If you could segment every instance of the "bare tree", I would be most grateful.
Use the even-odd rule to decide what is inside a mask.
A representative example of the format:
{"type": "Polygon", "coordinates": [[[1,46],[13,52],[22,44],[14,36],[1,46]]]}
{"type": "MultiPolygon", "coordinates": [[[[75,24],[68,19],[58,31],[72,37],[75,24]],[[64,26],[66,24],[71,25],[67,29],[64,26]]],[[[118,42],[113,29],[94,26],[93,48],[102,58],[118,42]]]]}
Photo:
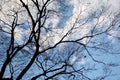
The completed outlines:
{"type": "MultiPolygon", "coordinates": [[[[74,11],[67,17],[63,14],[68,11],[65,9],[69,7],[73,10],[73,6],[71,4],[67,4],[66,0],[24,0],[15,1],[17,0],[11,0],[7,2],[2,1],[0,12],[1,16],[0,21],[0,35],[1,43],[0,50],[1,48],[0,55],[1,59],[0,60],[0,80],[4,80],[6,73],[11,80],[13,79],[18,80],[25,79],[27,78],[33,80],[39,79],[44,80],[51,80],[49,79],[58,80],[62,78],[69,80],[90,80],[94,79],[89,76],[91,71],[97,71],[96,65],[99,65],[103,67],[103,75],[94,78],[97,80],[102,80],[111,75],[111,71],[110,67],[114,67],[118,66],[116,63],[106,62],[100,59],[95,55],[104,55],[105,53],[110,54],[116,54],[120,53],[114,52],[114,49],[111,43],[111,41],[108,37],[119,39],[119,36],[112,33],[116,31],[119,33],[119,12],[113,12],[109,10],[111,6],[101,6],[96,9],[87,8],[85,5],[89,6],[91,4],[85,3],[83,4],[81,3],[76,13],[74,11]],[[62,29],[57,23],[57,19],[59,23],[59,20],[59,19],[63,20],[65,25],[64,26],[62,21],[61,23],[62,29]],[[90,60],[85,63],[85,59],[90,60]],[[61,9],[62,5],[65,7],[61,9]],[[97,54],[92,54],[95,53],[97,54]]],[[[69,11],[68,12],[72,12],[72,11],[69,11]]]]}

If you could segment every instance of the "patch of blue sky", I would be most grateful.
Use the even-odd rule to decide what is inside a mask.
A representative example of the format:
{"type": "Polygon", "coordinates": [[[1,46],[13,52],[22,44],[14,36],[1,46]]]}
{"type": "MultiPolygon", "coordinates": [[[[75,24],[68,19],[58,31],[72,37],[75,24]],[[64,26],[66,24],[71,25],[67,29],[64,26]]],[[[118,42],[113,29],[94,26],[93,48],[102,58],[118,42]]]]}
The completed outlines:
{"type": "Polygon", "coordinates": [[[70,3],[64,0],[61,0],[58,2],[60,7],[59,8],[59,12],[61,15],[61,17],[59,21],[57,26],[60,28],[63,28],[66,24],[66,23],[70,17],[71,15],[72,17],[73,11],[73,7],[74,9],[73,5],[69,4],[70,3]]]}

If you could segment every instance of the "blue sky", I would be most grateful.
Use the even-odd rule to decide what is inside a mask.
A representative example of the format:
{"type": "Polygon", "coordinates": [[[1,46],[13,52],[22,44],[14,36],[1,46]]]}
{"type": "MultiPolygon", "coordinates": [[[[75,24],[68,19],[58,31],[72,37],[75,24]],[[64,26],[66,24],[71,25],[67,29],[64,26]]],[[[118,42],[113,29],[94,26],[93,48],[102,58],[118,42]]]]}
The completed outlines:
{"type": "MultiPolygon", "coordinates": [[[[49,18],[45,26],[48,26],[45,28],[49,28],[53,30],[45,34],[43,33],[41,37],[41,42],[43,47],[40,50],[53,45],[61,38],[61,36],[65,35],[66,32],[70,30],[70,28],[74,26],[75,29],[63,40],[75,40],[84,36],[92,34],[95,34],[103,31],[111,25],[112,21],[114,18],[119,20],[120,18],[120,17],[114,17],[115,14],[120,11],[120,0],[72,0],[58,0],[57,5],[60,7],[56,8],[59,10],[57,10],[60,15],[58,16],[55,15],[49,18]],[[100,13],[103,9],[104,12],[102,14],[100,13]],[[94,29],[93,33],[91,30],[93,30],[94,29]]],[[[85,67],[84,74],[91,78],[93,80],[97,80],[94,78],[99,78],[105,75],[109,75],[103,80],[116,80],[120,79],[120,62],[120,50],[119,38],[114,38],[117,37],[115,36],[120,37],[119,33],[120,34],[119,30],[118,25],[120,25],[120,22],[117,22],[112,28],[109,32],[96,36],[92,38],[86,38],[80,41],[82,43],[87,44],[87,48],[88,50],[95,60],[101,61],[106,63],[106,65],[94,61],[87,51],[86,52],[85,48],[80,48],[80,50],[76,51],[76,53],[71,56],[70,60],[70,64],[74,65],[75,68],[78,69],[82,67],[85,67]]],[[[25,28],[24,25],[27,26],[29,25],[29,20],[27,23],[27,18],[26,17],[22,15],[20,19],[20,23],[23,22],[24,24],[18,28],[15,29],[16,33],[15,39],[16,38],[17,40],[15,41],[19,44],[21,44],[25,42],[23,38],[26,37],[29,32],[28,28],[25,28]],[[25,23],[22,21],[26,21],[25,23]]],[[[65,58],[67,51],[67,47],[70,48],[68,51],[78,47],[78,45],[69,45],[64,44],[66,45],[61,45],[54,49],[56,50],[51,50],[51,54],[52,52],[54,54],[59,53],[56,60],[59,60],[59,54],[61,57],[65,58]],[[62,56],[60,54],[61,52],[62,56]]],[[[34,68],[37,67],[34,63],[30,70],[33,72],[30,75],[24,76],[24,78],[33,76],[33,74],[35,74],[39,73],[38,69],[35,70],[34,68]]],[[[9,7],[3,6],[3,10],[5,7],[5,12],[9,7]]],[[[0,35],[0,39],[1,39],[0,43],[2,43],[2,39],[3,35],[0,35]]],[[[55,8],[54,4],[50,6],[52,9],[55,8]]],[[[4,46],[4,45],[0,46],[0,50],[2,50],[4,46]]],[[[65,76],[61,77],[60,75],[61,79],[62,80],[67,80],[63,78],[65,76]]],[[[9,17],[7,20],[5,17],[5,21],[9,21],[9,17]]],[[[9,76],[8,72],[5,76],[9,76]]],[[[30,11],[33,11],[32,7],[30,11]]],[[[0,17],[4,19],[2,14],[1,16],[3,17],[0,17]]],[[[32,46],[32,47],[34,51],[34,46],[32,46]]],[[[48,55],[42,55],[45,56],[50,56],[48,55]]],[[[4,29],[7,30],[9,29],[4,29]]]]}

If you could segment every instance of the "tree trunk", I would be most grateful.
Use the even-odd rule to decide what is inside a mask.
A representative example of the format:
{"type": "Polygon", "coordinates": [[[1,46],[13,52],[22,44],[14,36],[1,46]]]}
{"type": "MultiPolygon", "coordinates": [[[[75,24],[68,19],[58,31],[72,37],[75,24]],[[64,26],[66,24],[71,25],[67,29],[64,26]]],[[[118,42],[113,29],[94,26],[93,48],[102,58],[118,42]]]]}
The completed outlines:
{"type": "Polygon", "coordinates": [[[18,76],[16,79],[16,80],[20,80],[29,69],[31,67],[35,60],[37,56],[36,53],[32,58],[30,62],[28,64],[22,71],[18,76]]]}
{"type": "Polygon", "coordinates": [[[6,59],[1,69],[0,76],[0,80],[2,80],[4,73],[6,68],[9,63],[9,61],[10,60],[6,59]]]}

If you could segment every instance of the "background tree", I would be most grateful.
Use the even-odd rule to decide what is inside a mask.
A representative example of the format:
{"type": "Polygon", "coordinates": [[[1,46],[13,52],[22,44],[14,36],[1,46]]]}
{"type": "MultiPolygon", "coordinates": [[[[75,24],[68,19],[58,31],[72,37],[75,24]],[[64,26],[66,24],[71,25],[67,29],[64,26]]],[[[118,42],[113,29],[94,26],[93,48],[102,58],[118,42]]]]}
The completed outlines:
{"type": "MultiPolygon", "coordinates": [[[[72,0],[74,1],[62,0],[17,0],[19,1],[14,0],[4,1],[6,0],[1,0],[0,15],[0,58],[0,80],[4,79],[7,75],[11,79],[19,80],[22,79],[30,79],[34,80],[38,79],[45,80],[53,79],[54,80],[92,80],[102,80],[109,79],[109,75],[110,76],[114,75],[114,71],[112,70],[119,68],[119,63],[113,59],[108,57],[119,56],[119,45],[115,45],[119,43],[119,29],[120,21],[119,23],[120,14],[117,9],[114,11],[112,11],[114,6],[110,5],[109,2],[98,2],[99,6],[93,8],[93,4],[88,1],[72,0]],[[79,5],[75,4],[79,2],[79,5]]],[[[120,75],[117,72],[115,75],[120,75]]]]}

